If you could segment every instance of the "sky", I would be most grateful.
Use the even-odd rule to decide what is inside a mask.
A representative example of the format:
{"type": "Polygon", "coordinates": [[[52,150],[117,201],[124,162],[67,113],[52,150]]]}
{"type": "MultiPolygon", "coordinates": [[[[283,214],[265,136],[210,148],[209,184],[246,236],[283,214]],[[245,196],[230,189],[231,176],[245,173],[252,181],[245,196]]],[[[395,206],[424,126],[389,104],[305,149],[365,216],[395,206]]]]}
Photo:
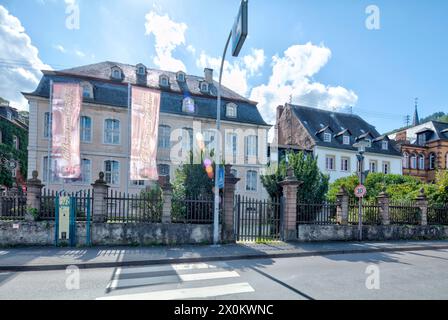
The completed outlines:
{"type": "MultiPolygon", "coordinates": [[[[249,35],[238,58],[227,54],[222,83],[244,96],[258,102],[258,108],[268,123],[275,123],[276,107],[287,102],[314,107],[359,114],[382,133],[403,126],[406,114],[412,117],[416,96],[421,117],[440,111],[448,112],[448,44],[446,35],[448,31],[448,1],[442,0],[369,0],[249,0],[249,35]]],[[[202,75],[205,67],[213,68],[216,79],[224,46],[239,7],[240,0],[0,0],[0,96],[11,101],[12,105],[22,110],[28,107],[20,92],[34,91],[42,75],[40,69],[57,70],[104,61],[113,61],[132,64],[142,63],[151,68],[173,71],[183,70],[190,74],[202,75]]]]}

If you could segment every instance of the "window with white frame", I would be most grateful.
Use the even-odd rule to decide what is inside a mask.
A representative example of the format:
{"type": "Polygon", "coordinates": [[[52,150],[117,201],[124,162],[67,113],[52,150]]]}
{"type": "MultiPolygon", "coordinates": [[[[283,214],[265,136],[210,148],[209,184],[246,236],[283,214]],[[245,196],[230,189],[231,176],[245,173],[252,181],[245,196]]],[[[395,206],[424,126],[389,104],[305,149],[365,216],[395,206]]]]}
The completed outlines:
{"type": "Polygon", "coordinates": [[[389,143],[387,142],[389,141],[382,141],[382,150],[388,150],[389,143]]]}
{"type": "Polygon", "coordinates": [[[332,138],[330,133],[324,133],[324,142],[331,142],[332,140],[332,138]]]}
{"type": "Polygon", "coordinates": [[[120,172],[120,163],[117,161],[112,160],[108,160],[104,162],[105,176],[106,183],[113,185],[117,185],[119,184],[120,172]]]}
{"type": "Polygon", "coordinates": [[[206,148],[209,152],[216,149],[215,141],[215,131],[213,130],[205,130],[203,134],[204,138],[204,143],[206,148]]]}
{"type": "Polygon", "coordinates": [[[371,148],[371,147],[372,142],[371,139],[365,139],[365,140],[367,143],[367,148],[371,148]]]}
{"type": "Polygon", "coordinates": [[[161,77],[160,75],[159,81],[159,85],[163,87],[168,87],[169,85],[169,79],[166,75],[162,75],[161,77]]]}
{"type": "Polygon", "coordinates": [[[210,90],[209,89],[208,83],[204,82],[202,82],[200,86],[200,88],[201,92],[206,93],[210,90]]]}
{"type": "Polygon", "coordinates": [[[52,132],[52,117],[50,113],[51,112],[45,112],[44,117],[44,138],[51,138],[52,132]]]}
{"type": "Polygon", "coordinates": [[[246,191],[257,191],[257,172],[253,170],[248,170],[246,176],[246,191]]]}
{"type": "Polygon", "coordinates": [[[84,99],[85,98],[93,98],[92,95],[93,91],[92,86],[88,83],[82,83],[81,85],[84,99]]]}
{"type": "Polygon", "coordinates": [[[408,168],[409,164],[409,154],[405,152],[403,155],[403,162],[402,164],[403,168],[408,168]]]}
{"type": "Polygon", "coordinates": [[[228,103],[226,107],[226,117],[232,118],[236,118],[237,116],[237,108],[236,104],[232,103],[228,103]]]}
{"type": "Polygon", "coordinates": [[[81,160],[81,182],[84,184],[90,184],[91,182],[91,160],[89,159],[85,159],[85,158],[81,160]]]}
{"type": "Polygon", "coordinates": [[[346,145],[350,145],[350,136],[344,135],[343,138],[343,144],[346,145]]]}
{"type": "Polygon", "coordinates": [[[377,161],[370,161],[370,172],[373,173],[377,172],[377,161]]]}
{"type": "Polygon", "coordinates": [[[104,131],[104,143],[107,144],[119,144],[120,142],[120,121],[115,119],[107,119],[105,120],[104,131]]]}
{"type": "Polygon", "coordinates": [[[49,167],[48,155],[43,158],[43,172],[42,181],[47,182],[48,182],[48,176],[49,178],[50,183],[58,183],[62,180],[61,179],[56,173],[57,160],[56,160],[52,158],[51,161],[50,168],[49,167]]]}
{"type": "Polygon", "coordinates": [[[184,154],[186,154],[193,151],[193,129],[191,128],[183,128],[182,133],[182,149],[184,154]]]}
{"type": "Polygon", "coordinates": [[[171,144],[170,141],[171,131],[171,127],[166,125],[161,125],[159,126],[158,137],[158,147],[161,149],[169,149],[171,144]]]}
{"type": "Polygon", "coordinates": [[[146,74],[146,67],[143,65],[141,64],[137,66],[137,74],[143,76],[146,74]]]}
{"type": "Polygon", "coordinates": [[[383,162],[382,165],[382,172],[385,174],[389,174],[390,172],[390,162],[383,162]]]}
{"type": "Polygon", "coordinates": [[[122,75],[121,70],[117,68],[113,68],[112,71],[112,78],[117,79],[121,79],[122,75]]]}
{"type": "Polygon", "coordinates": [[[348,172],[350,169],[350,158],[346,157],[342,157],[341,160],[341,171],[346,172],[348,172]]]}
{"type": "Polygon", "coordinates": [[[177,75],[177,81],[181,82],[185,82],[186,78],[186,76],[184,72],[178,72],[177,75]]]}
{"type": "Polygon", "coordinates": [[[332,171],[335,170],[335,156],[329,155],[327,155],[326,158],[326,170],[332,171]]]}
{"type": "Polygon", "coordinates": [[[431,153],[429,157],[429,169],[431,170],[435,170],[436,166],[436,155],[433,153],[431,153]]]}
{"type": "Polygon", "coordinates": [[[145,181],[143,180],[132,180],[131,183],[132,186],[143,186],[145,185],[145,181]]]}
{"type": "Polygon", "coordinates": [[[91,142],[92,140],[92,120],[91,118],[86,116],[82,116],[80,119],[80,138],[81,142],[91,142]]]}
{"type": "Polygon", "coordinates": [[[191,97],[187,97],[183,99],[182,106],[182,111],[186,113],[194,113],[195,111],[195,102],[191,97]]]}
{"type": "Polygon", "coordinates": [[[421,153],[418,157],[419,166],[417,167],[421,170],[425,170],[425,156],[422,154],[421,153]]]}
{"type": "Polygon", "coordinates": [[[417,156],[416,154],[412,154],[410,158],[410,168],[413,169],[417,169],[417,156]]]}
{"type": "Polygon", "coordinates": [[[17,136],[13,135],[12,139],[13,145],[13,146],[17,151],[19,148],[19,138],[17,136]]]}
{"type": "Polygon", "coordinates": [[[258,137],[255,135],[250,135],[245,138],[245,154],[246,158],[251,157],[256,157],[258,153],[257,151],[258,147],[258,137]]]}
{"type": "Polygon", "coordinates": [[[236,161],[237,149],[237,135],[234,133],[229,132],[229,133],[226,134],[226,157],[232,157],[234,162],[236,161]]]}

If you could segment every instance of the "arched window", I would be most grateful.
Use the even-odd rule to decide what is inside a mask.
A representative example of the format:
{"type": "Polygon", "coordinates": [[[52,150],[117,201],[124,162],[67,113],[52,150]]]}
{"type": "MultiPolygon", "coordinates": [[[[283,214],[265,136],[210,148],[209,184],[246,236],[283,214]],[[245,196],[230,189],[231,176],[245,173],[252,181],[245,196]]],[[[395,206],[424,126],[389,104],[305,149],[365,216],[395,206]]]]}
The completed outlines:
{"type": "Polygon", "coordinates": [[[116,66],[114,67],[112,67],[111,71],[111,75],[113,79],[120,80],[122,79],[122,72],[120,68],[116,66]]]}
{"type": "Polygon", "coordinates": [[[409,157],[408,153],[405,152],[403,155],[403,168],[408,168],[409,164],[409,157]]]}
{"type": "Polygon", "coordinates": [[[194,113],[195,111],[195,104],[194,100],[190,97],[187,97],[183,99],[182,106],[182,111],[188,113],[194,113]]]}
{"type": "Polygon", "coordinates": [[[208,93],[209,89],[208,83],[207,82],[203,82],[200,84],[200,88],[201,92],[206,93],[208,93]]]}
{"type": "Polygon", "coordinates": [[[85,98],[93,98],[93,88],[91,84],[87,82],[86,82],[81,83],[81,85],[84,99],[85,98]]]}
{"type": "Polygon", "coordinates": [[[184,72],[180,71],[176,74],[177,81],[180,82],[185,82],[186,80],[186,74],[184,72]]]}
{"type": "Polygon", "coordinates": [[[436,155],[433,153],[431,153],[429,157],[429,169],[431,170],[435,170],[436,168],[436,155]]]}
{"type": "Polygon", "coordinates": [[[159,79],[159,85],[163,87],[169,87],[169,80],[168,76],[164,75],[161,75],[159,79]]]}
{"type": "Polygon", "coordinates": [[[418,164],[419,162],[418,168],[421,170],[425,170],[425,156],[422,154],[420,154],[418,158],[418,164]]]}
{"type": "Polygon", "coordinates": [[[144,76],[146,73],[146,68],[143,64],[139,64],[135,67],[137,67],[137,74],[141,76],[144,76]]]}
{"type": "Polygon", "coordinates": [[[416,154],[412,154],[410,160],[410,168],[413,169],[417,169],[417,158],[416,154]]]}

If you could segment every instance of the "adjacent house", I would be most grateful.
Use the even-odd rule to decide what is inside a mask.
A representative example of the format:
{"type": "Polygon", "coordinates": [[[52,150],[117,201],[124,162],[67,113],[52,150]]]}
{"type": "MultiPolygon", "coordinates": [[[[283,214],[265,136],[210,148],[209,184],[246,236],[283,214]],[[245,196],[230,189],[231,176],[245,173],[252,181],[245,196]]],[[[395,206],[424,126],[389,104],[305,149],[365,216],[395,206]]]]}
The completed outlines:
{"type": "Polygon", "coordinates": [[[128,157],[129,153],[128,132],[128,85],[152,88],[161,90],[161,103],[158,140],[158,167],[160,175],[169,175],[173,181],[176,169],[182,163],[187,162],[189,151],[193,151],[196,160],[200,149],[206,148],[206,157],[212,158],[216,143],[220,141],[226,162],[233,164],[233,173],[241,179],[237,186],[238,193],[255,198],[265,197],[265,192],[260,181],[260,173],[267,160],[267,133],[270,127],[262,118],[257,107],[257,103],[247,99],[226,87],[222,88],[221,116],[222,120],[222,139],[218,139],[216,132],[217,94],[217,84],[213,79],[213,70],[205,68],[203,76],[188,75],[182,71],[170,72],[148,68],[143,64],[133,65],[111,62],[104,62],[60,71],[43,71],[43,77],[35,91],[23,94],[29,100],[30,116],[29,173],[37,169],[48,188],[59,190],[62,188],[62,180],[47,181],[47,170],[51,170],[53,163],[48,164],[48,154],[51,131],[51,115],[49,109],[50,81],[59,82],[76,82],[81,84],[84,94],[80,120],[81,140],[82,174],[79,180],[64,184],[64,189],[75,190],[86,188],[97,178],[100,171],[104,171],[107,182],[113,190],[137,193],[148,183],[144,181],[130,181],[128,186],[128,157]]]}
{"type": "Polygon", "coordinates": [[[17,187],[25,188],[25,183],[27,172],[27,157],[28,135],[28,128],[17,109],[10,106],[8,101],[0,98],[0,189],[9,189],[17,187]]]}
{"type": "Polygon", "coordinates": [[[353,147],[354,143],[360,140],[366,140],[369,145],[365,153],[364,167],[372,172],[382,172],[388,174],[402,174],[402,168],[401,154],[396,148],[395,143],[386,136],[379,134],[376,129],[357,115],[330,111],[302,106],[287,104],[283,106],[279,106],[277,111],[276,132],[276,142],[278,146],[278,152],[280,160],[287,151],[301,151],[311,154],[317,158],[319,168],[325,173],[329,175],[331,183],[339,178],[350,176],[357,172],[357,148],[353,147]]]}
{"type": "Polygon", "coordinates": [[[403,174],[416,177],[426,182],[434,182],[437,170],[448,170],[448,123],[436,121],[430,121],[407,128],[393,134],[389,135],[389,139],[394,139],[400,147],[403,157],[403,174]]]}

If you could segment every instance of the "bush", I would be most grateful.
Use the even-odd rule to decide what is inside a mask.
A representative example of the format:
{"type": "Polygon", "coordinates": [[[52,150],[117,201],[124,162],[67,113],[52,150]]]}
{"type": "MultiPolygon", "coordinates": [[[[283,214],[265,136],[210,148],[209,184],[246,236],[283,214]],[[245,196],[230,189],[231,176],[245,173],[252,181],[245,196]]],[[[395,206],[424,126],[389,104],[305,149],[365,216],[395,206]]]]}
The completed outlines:
{"type": "Polygon", "coordinates": [[[143,221],[156,222],[160,222],[162,214],[163,206],[162,195],[162,191],[159,185],[155,185],[149,189],[143,190],[140,193],[140,197],[148,201],[140,201],[139,203],[143,213],[142,217],[143,221]]]}

